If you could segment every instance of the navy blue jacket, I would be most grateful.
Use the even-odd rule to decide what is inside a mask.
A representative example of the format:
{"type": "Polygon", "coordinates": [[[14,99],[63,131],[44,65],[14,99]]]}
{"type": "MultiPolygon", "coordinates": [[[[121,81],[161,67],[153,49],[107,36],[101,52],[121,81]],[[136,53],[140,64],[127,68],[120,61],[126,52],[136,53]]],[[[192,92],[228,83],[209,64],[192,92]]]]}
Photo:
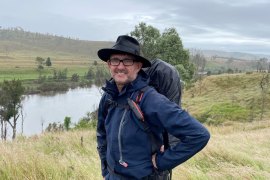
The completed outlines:
{"type": "MultiPolygon", "coordinates": [[[[131,110],[126,108],[127,102],[127,98],[135,99],[137,92],[144,87],[148,86],[149,80],[148,76],[141,70],[136,79],[131,83],[125,86],[119,94],[115,81],[107,81],[104,90],[105,92],[102,97],[100,102],[98,114],[97,135],[98,151],[100,156],[103,176],[107,175],[109,170],[131,179],[139,179],[152,173],[154,168],[152,164],[151,155],[151,141],[148,134],[139,127],[136,121],[139,121],[131,110]],[[110,100],[117,103],[117,106],[107,105],[110,100]]],[[[160,94],[153,88],[148,88],[144,94],[140,104],[144,117],[157,140],[162,144],[162,133],[164,129],[168,132],[181,140],[177,145],[171,148],[167,149],[164,153],[158,152],[156,158],[157,166],[159,171],[171,169],[187,160],[201,150],[207,143],[210,137],[209,133],[205,127],[177,105],[169,100],[164,95],[160,94]]]]}

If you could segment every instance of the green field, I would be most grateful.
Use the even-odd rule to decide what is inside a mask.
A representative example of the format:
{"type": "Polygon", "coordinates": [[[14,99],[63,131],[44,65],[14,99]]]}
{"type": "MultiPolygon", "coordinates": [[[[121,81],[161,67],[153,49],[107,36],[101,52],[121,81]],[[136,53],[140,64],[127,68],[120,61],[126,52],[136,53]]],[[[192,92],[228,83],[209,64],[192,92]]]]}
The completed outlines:
{"type": "MultiPolygon", "coordinates": [[[[23,54],[15,54],[12,56],[8,56],[8,57],[0,55],[0,69],[0,81],[6,80],[17,79],[25,80],[34,79],[38,79],[40,73],[37,69],[36,57],[34,56],[25,57],[23,54]]],[[[90,66],[94,64],[94,59],[77,57],[58,57],[50,56],[50,58],[52,62],[52,66],[50,67],[44,66],[44,68],[41,72],[42,75],[51,76],[52,76],[54,68],[56,70],[62,70],[66,68],[68,70],[68,74],[69,78],[72,74],[76,73],[82,76],[86,73],[90,66]]],[[[43,57],[46,58],[48,57],[43,57]]]]}
{"type": "Polygon", "coordinates": [[[50,35],[20,31],[0,29],[0,83],[4,80],[17,79],[27,80],[32,79],[37,79],[39,76],[37,69],[36,57],[41,57],[46,60],[49,56],[53,65],[49,68],[45,67],[40,74],[48,76],[52,75],[53,69],[59,70],[67,68],[69,78],[72,74],[76,73],[82,76],[86,73],[89,67],[96,61],[102,63],[97,56],[98,49],[112,46],[112,42],[94,41],[84,41],[50,35]]]}

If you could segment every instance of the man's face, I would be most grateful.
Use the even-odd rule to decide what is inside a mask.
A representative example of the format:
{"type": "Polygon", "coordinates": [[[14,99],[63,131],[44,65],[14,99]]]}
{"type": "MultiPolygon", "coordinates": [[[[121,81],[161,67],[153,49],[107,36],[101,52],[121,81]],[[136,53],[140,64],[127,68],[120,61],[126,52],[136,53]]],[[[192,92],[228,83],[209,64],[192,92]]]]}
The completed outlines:
{"type": "Polygon", "coordinates": [[[111,54],[110,60],[107,61],[110,72],[112,77],[115,81],[117,85],[124,85],[131,82],[136,79],[138,73],[142,67],[142,64],[143,63],[134,61],[135,59],[133,56],[124,54],[113,54],[112,56],[111,54]],[[117,62],[119,62],[119,60],[122,61],[118,64],[117,62]]]}

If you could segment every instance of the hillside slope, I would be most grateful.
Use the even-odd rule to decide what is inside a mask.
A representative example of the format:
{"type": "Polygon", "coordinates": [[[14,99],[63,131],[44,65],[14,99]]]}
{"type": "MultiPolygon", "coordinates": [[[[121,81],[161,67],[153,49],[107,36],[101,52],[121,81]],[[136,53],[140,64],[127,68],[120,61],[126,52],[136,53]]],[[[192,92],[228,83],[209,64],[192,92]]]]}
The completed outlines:
{"type": "Polygon", "coordinates": [[[215,75],[206,77],[196,83],[195,87],[188,90],[184,92],[183,106],[194,115],[203,122],[205,122],[217,124],[229,121],[251,121],[261,119],[261,113],[263,109],[263,115],[262,119],[270,120],[270,74],[262,73],[258,73],[246,74],[242,73],[240,74],[231,74],[215,75]],[[264,91],[262,91],[261,86],[261,82],[264,76],[269,78],[264,80],[267,81],[264,85],[264,91]]]}
{"type": "Polygon", "coordinates": [[[21,53],[28,52],[28,54],[43,54],[46,52],[50,52],[50,54],[69,55],[76,55],[85,56],[93,58],[97,58],[96,53],[98,49],[106,47],[111,47],[112,42],[99,41],[86,41],[75,39],[68,38],[46,34],[34,33],[16,29],[11,30],[5,29],[0,29],[0,54],[8,56],[15,53],[16,54],[21,53]]]}

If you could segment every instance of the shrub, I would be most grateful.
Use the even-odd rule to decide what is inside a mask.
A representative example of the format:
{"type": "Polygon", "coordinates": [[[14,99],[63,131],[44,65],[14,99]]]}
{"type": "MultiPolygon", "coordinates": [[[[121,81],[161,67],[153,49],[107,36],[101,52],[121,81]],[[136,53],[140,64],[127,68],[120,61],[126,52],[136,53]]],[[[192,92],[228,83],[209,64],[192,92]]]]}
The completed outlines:
{"type": "Polygon", "coordinates": [[[76,82],[80,81],[79,80],[79,75],[77,73],[73,73],[75,74],[72,74],[71,81],[76,82]]]}

